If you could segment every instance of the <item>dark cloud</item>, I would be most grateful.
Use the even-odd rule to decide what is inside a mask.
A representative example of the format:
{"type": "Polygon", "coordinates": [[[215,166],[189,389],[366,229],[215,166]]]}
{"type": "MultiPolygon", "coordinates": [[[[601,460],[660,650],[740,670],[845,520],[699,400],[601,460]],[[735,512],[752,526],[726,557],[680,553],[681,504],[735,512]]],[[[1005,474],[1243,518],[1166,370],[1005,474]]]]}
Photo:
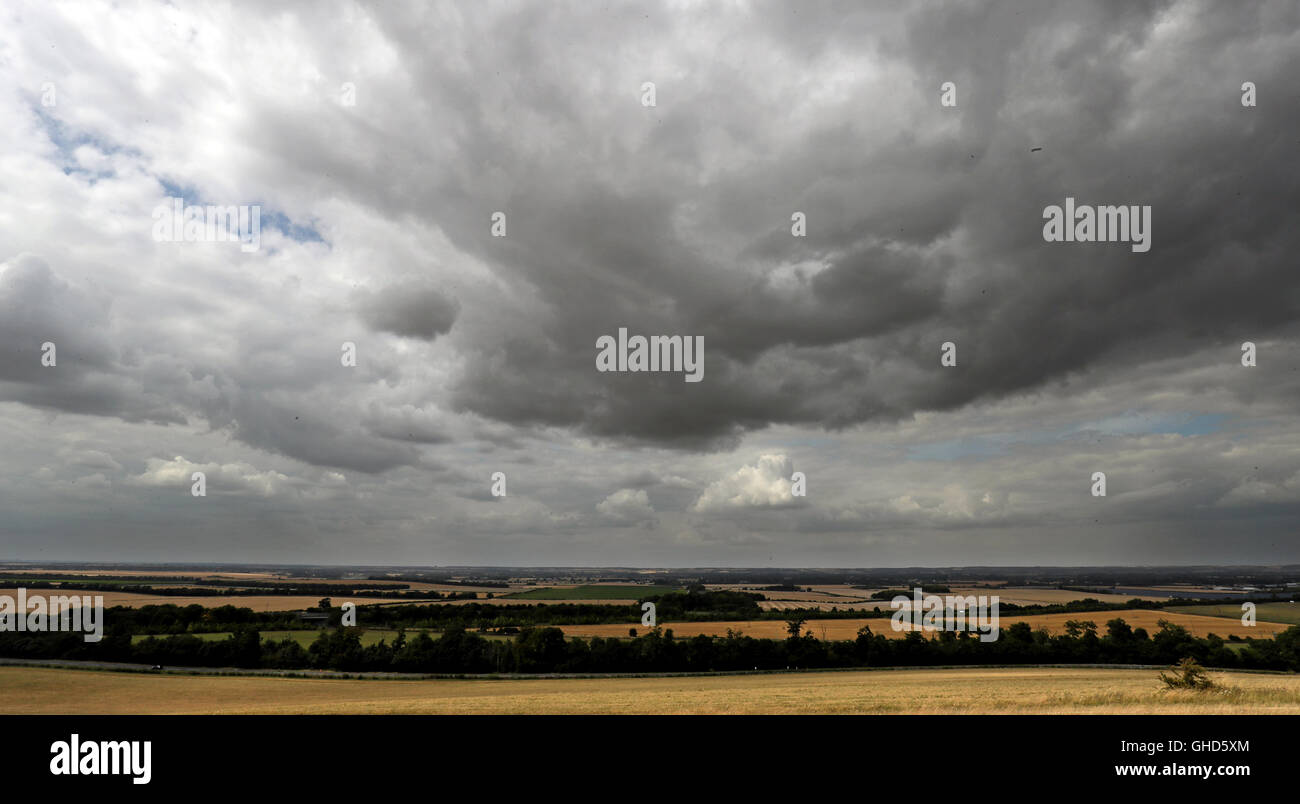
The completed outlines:
{"type": "Polygon", "coordinates": [[[160,509],[199,535],[262,522],[281,557],[365,533],[403,560],[481,563],[494,555],[542,563],[744,561],[916,563],[913,543],[977,564],[1019,559],[1041,537],[1044,561],[1159,558],[1186,537],[1201,555],[1214,555],[1214,531],[1244,533],[1241,560],[1270,558],[1300,497],[1295,471],[1300,332],[1297,135],[1300,9],[1293,4],[939,2],[903,8],[829,1],[675,8],[567,3],[442,9],[416,5],[302,14],[289,7],[254,29],[226,29],[178,10],[185,24],[214,31],[210,48],[172,59],[168,24],[123,12],[134,35],[117,51],[98,50],[94,14],[3,14],[0,108],[12,176],[0,190],[0,433],[12,447],[0,470],[0,497],[33,501],[4,524],[28,544],[78,527],[108,502],[121,506],[121,544],[161,550],[160,509]],[[174,186],[215,203],[262,202],[321,236],[267,226],[261,252],[149,239],[150,210],[174,186]],[[1070,196],[1082,203],[1151,205],[1152,248],[1043,242],[1041,210],[1070,196]],[[625,326],[632,334],[702,336],[705,378],[596,371],[596,340],[625,326]],[[191,464],[229,474],[222,500],[249,503],[202,513],[166,495],[191,464]],[[1104,465],[1115,481],[1105,524],[1079,481],[1104,465]],[[809,472],[808,500],[777,500],[789,465],[809,472]],[[37,107],[33,88],[50,79],[62,88],[58,107],[37,107]],[[491,498],[487,477],[508,473],[511,497],[491,498]],[[1239,346],[1258,343],[1259,367],[1241,367],[1239,346]],[[59,367],[40,367],[42,342],[57,343],[59,367]],[[1239,86],[1257,84],[1260,105],[1243,109],[1239,86]],[[958,366],[939,366],[942,342],[957,344],[958,366]],[[956,83],[957,107],[939,106],[942,82],[956,83]],[[657,83],[657,107],[639,104],[643,81],[657,83]],[[355,83],[357,106],[338,103],[343,81],[355,83]],[[507,214],[507,237],[491,235],[493,213],[507,214]],[[340,364],[341,344],[356,344],[357,366],[340,364]],[[793,213],[806,215],[807,237],[791,236],[793,213]],[[1106,536],[1080,542],[1094,519],[1106,536]]]}
{"type": "Polygon", "coordinates": [[[372,437],[360,428],[341,427],[323,416],[316,409],[278,405],[262,400],[239,402],[232,408],[234,436],[247,444],[275,451],[311,464],[349,469],[369,473],[382,472],[396,467],[417,464],[420,454],[409,445],[372,437]]]}
{"type": "Polygon", "coordinates": [[[364,423],[369,432],[387,439],[425,444],[438,444],[450,442],[451,438],[444,429],[441,423],[441,417],[437,411],[425,411],[408,406],[398,409],[388,409],[375,404],[371,408],[364,423]]]}
{"type": "Polygon", "coordinates": [[[451,330],[460,307],[455,300],[444,295],[435,288],[414,281],[386,287],[376,292],[360,292],[359,312],[363,320],[373,329],[405,337],[431,340],[451,330]]]}
{"type": "MultiPolygon", "coordinates": [[[[489,195],[478,177],[442,174],[427,196],[452,239],[535,293],[554,312],[543,320],[502,322],[494,338],[467,347],[476,354],[453,391],[457,407],[512,424],[574,427],[598,437],[697,449],[733,446],[740,434],[777,423],[841,426],[1018,393],[1085,372],[1103,382],[1109,368],[1167,358],[1227,338],[1276,334],[1295,316],[1299,286],[1287,258],[1297,245],[1291,219],[1300,165],[1286,136],[1300,108],[1285,92],[1249,111],[1237,103],[1241,75],[1263,86],[1283,86],[1299,60],[1294,54],[1251,55],[1249,44],[1264,33],[1229,10],[1155,3],[1036,7],[1002,4],[930,6],[901,20],[907,36],[881,44],[884,53],[913,69],[916,81],[867,109],[852,103],[817,110],[802,140],[781,141],[782,109],[763,98],[761,65],[749,77],[723,63],[700,64],[641,121],[633,104],[611,124],[600,163],[588,155],[593,127],[556,88],[576,35],[558,8],[496,20],[505,39],[530,41],[513,62],[523,80],[463,93],[463,82],[406,44],[427,98],[457,97],[472,106],[459,117],[468,162],[502,166],[507,192],[489,195]],[[706,341],[706,383],[689,389],[659,377],[595,375],[594,340],[621,326],[633,332],[703,334],[706,341]],[[1154,246],[1146,255],[1113,245],[1048,244],[1041,239],[1042,208],[1069,196],[1084,202],[1152,205],[1154,246]],[[1150,42],[1169,13],[1206,28],[1195,62],[1237,61],[1233,75],[1204,71],[1150,42]],[[535,136],[507,134],[484,107],[505,101],[521,119],[537,114],[570,146],[545,161],[534,160],[535,136]],[[921,117],[911,138],[879,142],[864,133],[864,118],[894,116],[902,109],[921,117]],[[711,169],[729,154],[720,144],[736,127],[747,132],[745,169],[711,169]],[[962,372],[929,371],[944,339],[958,342],[962,372]],[[509,211],[509,237],[490,238],[486,219],[493,208],[509,211]],[[958,82],[958,108],[939,108],[938,83],[958,82]],[[809,237],[789,236],[791,210],[809,215],[809,237]],[[722,88],[757,105],[707,104],[722,88]],[[795,367],[781,355],[790,347],[815,371],[795,367]],[[634,175],[617,167],[623,158],[648,167],[634,175]],[[783,285],[772,280],[785,265],[794,278],[783,285]],[[711,176],[683,187],[682,173],[711,176]]],[[[831,3],[802,8],[794,31],[835,31],[826,47],[845,50],[867,22],[831,3]]],[[[790,43],[807,60],[823,55],[811,42],[790,43]]],[[[485,73],[494,54],[466,53],[485,73]]]]}
{"type": "Polygon", "coordinates": [[[58,276],[45,260],[27,253],[0,265],[0,386],[6,390],[3,397],[36,407],[65,412],[119,417],[127,421],[182,422],[185,418],[173,402],[155,393],[156,388],[145,388],[122,361],[110,323],[111,302],[107,295],[90,287],[77,287],[58,276]],[[47,365],[44,358],[49,354],[54,365],[47,365]]]}

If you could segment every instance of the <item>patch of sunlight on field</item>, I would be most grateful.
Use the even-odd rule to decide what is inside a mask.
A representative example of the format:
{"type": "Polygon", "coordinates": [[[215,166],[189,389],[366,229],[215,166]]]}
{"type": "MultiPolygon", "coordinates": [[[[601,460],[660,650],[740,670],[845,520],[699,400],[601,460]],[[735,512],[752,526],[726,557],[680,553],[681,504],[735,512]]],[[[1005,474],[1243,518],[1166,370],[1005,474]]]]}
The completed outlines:
{"type": "Polygon", "coordinates": [[[0,713],[128,714],[221,713],[492,713],[496,714],[663,713],[1300,713],[1300,676],[1211,671],[1226,692],[1165,692],[1155,670],[1084,668],[989,668],[765,674],[738,676],[645,678],[468,680],[448,679],[411,681],[154,675],[47,668],[0,667],[0,713]]]}

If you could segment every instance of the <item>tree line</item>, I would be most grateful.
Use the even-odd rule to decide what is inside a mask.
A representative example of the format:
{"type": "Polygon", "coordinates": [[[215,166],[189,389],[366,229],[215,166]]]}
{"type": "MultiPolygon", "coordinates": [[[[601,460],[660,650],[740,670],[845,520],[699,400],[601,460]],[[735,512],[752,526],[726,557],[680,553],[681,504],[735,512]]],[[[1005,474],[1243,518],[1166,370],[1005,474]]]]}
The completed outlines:
{"type": "MultiPolygon", "coordinates": [[[[526,602],[495,604],[467,602],[459,604],[439,603],[358,606],[356,610],[358,625],[385,630],[398,629],[444,631],[457,629],[494,631],[551,625],[640,624],[643,612],[639,604],[571,603],[526,602]]],[[[154,604],[137,607],[107,607],[104,618],[109,633],[144,635],[227,632],[242,627],[270,630],[316,629],[318,625],[305,623],[296,611],[259,612],[231,604],[207,607],[197,603],[188,605],[154,604]]],[[[656,617],[661,621],[764,620],[874,618],[888,619],[893,612],[889,609],[824,611],[813,608],[766,610],[759,608],[760,595],[729,591],[689,591],[646,596],[656,603],[656,617]]],[[[1159,609],[1162,604],[1137,600],[1121,605],[1084,600],[1041,606],[1000,605],[1002,614],[1098,613],[1126,608],[1159,609]]],[[[328,599],[332,605],[310,610],[329,615],[329,625],[341,625],[341,604],[348,597],[334,589],[328,599]]],[[[473,593],[449,592],[442,599],[460,599],[473,593]]]]}
{"type": "Polygon", "coordinates": [[[29,590],[61,590],[67,592],[92,591],[137,593],[164,596],[210,597],[327,595],[364,597],[386,599],[476,599],[476,592],[446,592],[410,590],[407,585],[374,589],[363,586],[353,587],[327,584],[275,585],[258,585],[240,582],[213,582],[209,585],[196,587],[186,586],[154,586],[149,584],[85,581],[24,581],[20,585],[29,590]]]}
{"type": "Polygon", "coordinates": [[[566,638],[558,627],[525,628],[513,640],[491,640],[457,627],[435,638],[421,632],[410,638],[401,630],[393,640],[363,645],[361,628],[325,629],[307,649],[294,640],[263,640],[256,628],[240,626],[224,640],[205,640],[188,633],[132,641],[129,634],[110,634],[98,643],[86,643],[78,633],[0,632],[0,654],[5,657],[113,661],[180,666],[303,669],[429,673],[583,673],[680,672],[900,666],[1038,664],[1171,664],[1189,656],[1207,667],[1300,671],[1300,626],[1293,626],[1272,639],[1247,639],[1236,651],[1220,636],[1196,637],[1183,627],[1163,621],[1153,635],[1118,618],[1109,620],[1102,635],[1093,621],[1069,621],[1065,633],[1053,635],[1020,622],[1003,629],[998,641],[986,643],[960,632],[939,632],[929,635],[913,632],[894,640],[863,626],[855,640],[822,641],[809,634],[779,640],[754,638],[730,631],[726,636],[675,637],[671,628],[661,628],[634,639],[566,638]]]}

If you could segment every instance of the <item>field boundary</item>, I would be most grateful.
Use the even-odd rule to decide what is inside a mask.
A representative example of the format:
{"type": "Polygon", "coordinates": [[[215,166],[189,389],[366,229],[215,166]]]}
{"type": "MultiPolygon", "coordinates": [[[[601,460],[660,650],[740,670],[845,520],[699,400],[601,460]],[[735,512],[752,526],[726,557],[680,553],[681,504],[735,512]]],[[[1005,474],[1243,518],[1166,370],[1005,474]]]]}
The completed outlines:
{"type": "MultiPolygon", "coordinates": [[[[506,673],[472,674],[459,673],[431,674],[391,672],[351,672],[309,669],[171,667],[160,671],[139,664],[89,661],[0,658],[0,667],[7,666],[154,675],[254,677],[277,677],[306,679],[385,680],[401,681],[446,679],[474,681],[545,679],[658,678],[768,675],[802,673],[873,672],[937,670],[1054,669],[1168,670],[1170,665],[1077,663],[1067,664],[980,664],[868,667],[806,668],[719,671],[606,673],[506,673]]],[[[1292,671],[1207,667],[1208,671],[1265,675],[1296,676],[1292,671]]]]}

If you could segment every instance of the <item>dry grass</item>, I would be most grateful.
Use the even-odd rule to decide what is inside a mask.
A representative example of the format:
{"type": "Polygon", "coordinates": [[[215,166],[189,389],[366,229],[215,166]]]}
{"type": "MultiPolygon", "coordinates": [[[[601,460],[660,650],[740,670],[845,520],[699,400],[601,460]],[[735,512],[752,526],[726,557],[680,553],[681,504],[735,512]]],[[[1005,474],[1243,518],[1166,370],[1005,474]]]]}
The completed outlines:
{"type": "Polygon", "coordinates": [[[604,713],[1108,713],[1207,713],[1300,714],[1300,676],[1215,672],[1211,676],[1226,689],[1219,693],[1164,692],[1154,670],[1079,668],[987,668],[770,674],[731,676],[653,678],[399,681],[148,675],[45,668],[0,667],[0,713],[128,714],[441,713],[549,714],[604,713]]]}
{"type": "MultiPolygon", "coordinates": [[[[1260,622],[1252,627],[1227,618],[1153,610],[1122,610],[1117,611],[1021,616],[1007,615],[1001,617],[1001,628],[1005,629],[1015,622],[1024,621],[1035,630],[1043,626],[1054,634],[1063,633],[1065,623],[1070,620],[1096,622],[1099,635],[1104,635],[1106,621],[1119,617],[1135,628],[1142,627],[1153,633],[1158,629],[1158,621],[1164,619],[1187,628],[1192,634],[1201,637],[1214,633],[1225,638],[1234,634],[1244,637],[1268,638],[1288,628],[1287,624],[1260,622]]],[[[660,622],[662,628],[671,628],[676,637],[687,637],[701,634],[723,636],[731,629],[755,638],[783,638],[787,637],[786,624],[783,620],[762,620],[758,621],[716,621],[685,623],[660,622]]],[[[875,633],[891,638],[902,638],[907,632],[893,630],[889,619],[809,619],[803,629],[819,638],[834,640],[856,639],[858,629],[866,624],[875,633]]],[[[570,636],[626,637],[631,624],[560,626],[570,636]]],[[[638,634],[650,630],[637,625],[638,634]]]]}

